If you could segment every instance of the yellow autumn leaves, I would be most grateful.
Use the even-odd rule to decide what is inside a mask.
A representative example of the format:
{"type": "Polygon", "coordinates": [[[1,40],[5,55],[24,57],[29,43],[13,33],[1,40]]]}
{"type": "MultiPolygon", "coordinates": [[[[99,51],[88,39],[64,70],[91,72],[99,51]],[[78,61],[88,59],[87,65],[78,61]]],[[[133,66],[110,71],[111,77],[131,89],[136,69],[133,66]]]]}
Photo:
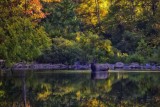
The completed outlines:
{"type": "Polygon", "coordinates": [[[101,21],[106,15],[107,15],[110,3],[108,2],[110,1],[104,0],[97,0],[97,3],[96,0],[83,0],[83,2],[79,4],[76,10],[77,13],[79,17],[81,17],[83,22],[89,25],[94,25],[94,27],[97,23],[98,25],[98,19],[99,21],[98,17],[98,15],[101,21]]]}
{"type": "MultiPolygon", "coordinates": [[[[96,23],[97,25],[99,20],[103,20],[103,19],[107,14],[109,9],[110,3],[108,0],[81,0],[79,1],[74,1],[79,3],[78,4],[78,5],[76,9],[75,8],[75,13],[82,19],[82,23],[83,21],[84,23],[90,25],[94,25],[95,27],[96,23]]],[[[65,0],[43,0],[41,1],[48,2],[56,2],[58,3],[63,1],[65,0]]]]}

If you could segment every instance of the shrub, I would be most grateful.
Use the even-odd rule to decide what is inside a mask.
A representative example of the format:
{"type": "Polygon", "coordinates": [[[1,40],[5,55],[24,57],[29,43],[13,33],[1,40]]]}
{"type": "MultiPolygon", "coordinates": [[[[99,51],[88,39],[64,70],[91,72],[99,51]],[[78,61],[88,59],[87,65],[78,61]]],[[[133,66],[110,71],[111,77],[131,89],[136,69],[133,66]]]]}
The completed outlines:
{"type": "Polygon", "coordinates": [[[153,63],[155,63],[160,64],[160,47],[157,48],[152,51],[154,53],[151,55],[152,56],[148,58],[148,62],[153,63]]]}
{"type": "Polygon", "coordinates": [[[101,38],[97,35],[90,32],[86,32],[84,33],[80,32],[76,34],[75,40],[70,40],[62,38],[63,37],[57,38],[53,38],[53,44],[51,50],[52,51],[46,51],[42,56],[37,59],[38,62],[43,63],[58,63],[69,64],[73,64],[78,58],[79,60],[79,61],[85,64],[86,63],[90,62],[94,60],[96,60],[99,62],[106,62],[111,54],[113,54],[113,49],[111,45],[111,42],[108,40],[101,38]]]}
{"type": "Polygon", "coordinates": [[[42,56],[37,59],[38,62],[43,63],[56,63],[71,64],[75,61],[77,60],[75,59],[79,59],[80,55],[81,55],[82,51],[79,46],[75,41],[69,40],[62,38],[53,38],[53,44],[55,45],[52,45],[51,51],[46,51],[42,56]]]}
{"type": "Polygon", "coordinates": [[[127,57],[125,62],[128,63],[136,62],[140,63],[144,63],[145,61],[144,57],[140,55],[136,54],[131,54],[133,55],[130,55],[127,57]]]}

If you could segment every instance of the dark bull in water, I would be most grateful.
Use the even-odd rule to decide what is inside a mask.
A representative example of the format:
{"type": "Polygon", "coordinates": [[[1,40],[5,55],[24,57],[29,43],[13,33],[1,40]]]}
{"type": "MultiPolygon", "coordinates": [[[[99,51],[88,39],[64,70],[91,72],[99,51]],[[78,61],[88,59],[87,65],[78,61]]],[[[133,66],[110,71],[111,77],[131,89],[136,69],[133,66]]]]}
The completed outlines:
{"type": "Polygon", "coordinates": [[[105,64],[97,64],[91,63],[91,71],[92,69],[91,74],[91,79],[106,79],[108,77],[108,73],[109,67],[105,64]]]}

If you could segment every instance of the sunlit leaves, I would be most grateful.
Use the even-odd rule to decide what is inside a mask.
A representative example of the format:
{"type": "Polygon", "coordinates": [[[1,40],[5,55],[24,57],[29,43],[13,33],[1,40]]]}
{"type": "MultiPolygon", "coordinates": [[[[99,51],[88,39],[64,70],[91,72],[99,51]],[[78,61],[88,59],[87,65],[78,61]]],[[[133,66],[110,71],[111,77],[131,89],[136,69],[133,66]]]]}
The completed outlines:
{"type": "Polygon", "coordinates": [[[0,49],[1,57],[6,60],[10,62],[15,62],[23,60],[30,61],[37,57],[37,55],[41,54],[41,52],[42,50],[47,48],[50,44],[50,39],[48,38],[46,33],[43,28],[35,25],[36,24],[31,23],[29,19],[19,18],[13,18],[10,20],[5,22],[7,22],[7,23],[4,30],[6,38],[3,43],[0,47],[0,49]],[[14,23],[11,22],[14,21],[14,23]]]}
{"type": "Polygon", "coordinates": [[[97,4],[95,1],[96,0],[83,0],[83,2],[81,2],[78,6],[76,10],[77,13],[84,23],[90,25],[94,25],[98,24],[99,19],[98,18],[99,16],[100,20],[104,20],[102,19],[107,15],[110,4],[109,1],[105,0],[97,0],[97,4]]]}
{"type": "Polygon", "coordinates": [[[26,3],[25,0],[9,0],[7,1],[2,1],[0,2],[2,5],[1,4],[0,9],[1,17],[9,18],[10,17],[17,16],[22,17],[26,16],[26,15],[35,20],[40,19],[45,17],[45,13],[43,12],[42,11],[43,8],[39,0],[26,0],[26,3]]]}
{"type": "Polygon", "coordinates": [[[109,55],[113,54],[112,45],[111,47],[111,42],[108,40],[104,40],[102,39],[97,35],[90,32],[86,32],[88,33],[77,33],[77,35],[76,39],[78,44],[80,44],[81,50],[82,48],[84,52],[84,56],[83,54],[84,58],[83,59],[91,61],[95,59],[99,59],[97,60],[104,62],[102,61],[106,61],[109,55]]]}
{"type": "Polygon", "coordinates": [[[30,61],[37,57],[37,55],[41,54],[42,50],[48,48],[48,47],[50,44],[50,39],[46,36],[48,36],[46,32],[45,33],[44,28],[38,25],[34,22],[33,21],[32,23],[33,19],[38,19],[43,17],[40,16],[44,13],[41,11],[42,7],[42,6],[39,0],[33,0],[25,2],[24,0],[10,0],[6,1],[1,1],[1,4],[4,4],[0,6],[0,13],[3,13],[0,17],[1,18],[0,23],[0,32],[1,30],[0,37],[0,58],[6,60],[7,63],[12,63],[24,60],[29,61],[30,61]],[[29,9],[32,11],[34,11],[32,15],[28,16],[30,14],[26,13],[28,14],[25,13],[29,11],[27,10],[29,9]],[[37,16],[39,17],[35,17],[35,14],[39,15],[37,16]]]}
{"type": "Polygon", "coordinates": [[[51,51],[48,52],[39,58],[38,61],[43,62],[54,63],[58,63],[71,64],[75,62],[77,60],[84,62],[90,62],[96,59],[99,61],[100,61],[104,62],[108,60],[109,55],[113,55],[114,54],[113,51],[111,44],[112,43],[108,40],[104,40],[102,39],[97,35],[90,32],[82,33],[84,32],[77,32],[75,36],[75,40],[68,40],[61,37],[59,38],[53,38],[53,45],[51,51]]]}
{"type": "Polygon", "coordinates": [[[41,2],[40,4],[40,0],[31,0],[27,3],[29,4],[25,4],[28,5],[27,10],[27,14],[31,16],[31,18],[36,19],[40,19],[45,17],[45,13],[41,10],[43,9],[41,2]]]}

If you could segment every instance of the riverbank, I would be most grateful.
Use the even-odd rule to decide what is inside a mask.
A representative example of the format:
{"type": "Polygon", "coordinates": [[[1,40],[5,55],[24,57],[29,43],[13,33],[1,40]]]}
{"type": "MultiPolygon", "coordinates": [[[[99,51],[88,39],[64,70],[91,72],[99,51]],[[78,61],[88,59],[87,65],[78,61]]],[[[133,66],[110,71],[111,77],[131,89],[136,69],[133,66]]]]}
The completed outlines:
{"type": "MultiPolygon", "coordinates": [[[[90,70],[90,64],[83,65],[77,64],[72,65],[58,64],[34,64],[36,63],[32,64],[22,63],[18,63],[12,66],[12,70],[90,70]]],[[[109,67],[109,70],[132,70],[130,71],[135,70],[145,70],[160,71],[160,66],[158,65],[143,64],[133,63],[129,64],[125,64],[121,62],[118,62],[114,64],[104,63],[106,64],[96,64],[97,69],[98,68],[103,68],[101,69],[108,67],[109,67]]]]}

